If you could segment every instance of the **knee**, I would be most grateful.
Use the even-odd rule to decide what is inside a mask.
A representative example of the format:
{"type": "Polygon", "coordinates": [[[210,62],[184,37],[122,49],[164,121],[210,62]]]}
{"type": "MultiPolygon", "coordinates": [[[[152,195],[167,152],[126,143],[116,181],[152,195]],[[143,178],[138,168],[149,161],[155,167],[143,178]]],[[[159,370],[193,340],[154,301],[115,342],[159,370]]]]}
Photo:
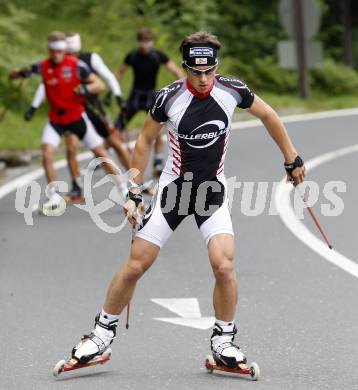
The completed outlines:
{"type": "Polygon", "coordinates": [[[215,278],[218,282],[229,282],[235,278],[235,272],[233,264],[233,258],[225,256],[223,256],[219,259],[215,259],[217,260],[213,262],[212,266],[215,278]]]}
{"type": "Polygon", "coordinates": [[[131,259],[127,262],[126,267],[126,269],[125,276],[127,280],[134,281],[138,280],[144,274],[145,270],[145,268],[141,262],[137,260],[131,259]]]}
{"type": "Polygon", "coordinates": [[[126,265],[126,278],[129,280],[138,280],[150,267],[153,263],[155,259],[155,257],[143,253],[139,256],[133,256],[133,253],[131,256],[126,265]]]}
{"type": "Polygon", "coordinates": [[[67,155],[70,156],[76,155],[77,149],[77,142],[75,140],[71,139],[71,135],[68,140],[67,138],[66,141],[66,147],[67,155]]]}

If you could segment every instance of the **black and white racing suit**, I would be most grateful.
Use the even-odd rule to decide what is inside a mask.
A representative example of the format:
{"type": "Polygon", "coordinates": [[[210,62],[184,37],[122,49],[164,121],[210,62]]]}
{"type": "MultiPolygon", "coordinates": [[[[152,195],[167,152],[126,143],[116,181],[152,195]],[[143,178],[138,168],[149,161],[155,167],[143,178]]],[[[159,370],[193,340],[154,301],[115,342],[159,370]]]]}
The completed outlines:
{"type": "Polygon", "coordinates": [[[228,207],[226,180],[224,174],[224,163],[227,150],[233,112],[238,107],[245,109],[250,107],[254,100],[254,95],[242,81],[217,75],[209,95],[203,98],[196,95],[192,88],[188,88],[188,79],[179,80],[164,88],[159,91],[150,110],[150,114],[156,122],[165,124],[168,140],[169,155],[164,169],[159,181],[159,187],[156,195],[146,214],[143,225],[136,235],[161,247],[185,217],[193,214],[206,244],[214,235],[222,233],[233,234],[231,218],[228,207]]]}

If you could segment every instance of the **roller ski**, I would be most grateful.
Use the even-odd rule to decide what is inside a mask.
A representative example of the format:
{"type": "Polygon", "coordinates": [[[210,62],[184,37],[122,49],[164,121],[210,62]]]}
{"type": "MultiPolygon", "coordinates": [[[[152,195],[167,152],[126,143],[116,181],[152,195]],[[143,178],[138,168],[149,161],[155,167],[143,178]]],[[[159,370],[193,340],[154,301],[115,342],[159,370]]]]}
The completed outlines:
{"type": "Polygon", "coordinates": [[[53,370],[53,375],[56,376],[60,375],[63,372],[71,371],[83,368],[89,367],[100,364],[104,364],[110,360],[112,351],[111,352],[111,348],[107,348],[103,353],[103,354],[96,357],[84,364],[79,363],[79,362],[76,358],[72,358],[66,361],[67,360],[60,360],[55,366],[53,370]]]}
{"type": "Polygon", "coordinates": [[[116,329],[118,320],[113,320],[111,321],[99,314],[96,317],[94,330],[88,335],[84,335],[81,340],[72,350],[72,355],[70,359],[66,360],[60,360],[55,366],[53,370],[53,375],[57,376],[64,372],[89,367],[100,364],[104,364],[110,360],[112,352],[110,346],[115,338],[116,336],[116,329]]]}
{"type": "Polygon", "coordinates": [[[66,201],[55,191],[54,191],[50,193],[48,201],[47,201],[43,203],[37,203],[33,205],[32,212],[36,212],[40,215],[51,216],[59,216],[63,214],[66,208],[66,201]]]}
{"type": "Polygon", "coordinates": [[[238,346],[233,343],[235,335],[238,332],[234,324],[231,330],[224,329],[220,325],[215,324],[211,338],[211,345],[212,355],[207,355],[205,362],[205,366],[208,372],[218,371],[244,375],[249,375],[251,379],[255,381],[260,378],[260,370],[257,363],[253,362],[249,365],[247,365],[247,359],[238,346]]]}

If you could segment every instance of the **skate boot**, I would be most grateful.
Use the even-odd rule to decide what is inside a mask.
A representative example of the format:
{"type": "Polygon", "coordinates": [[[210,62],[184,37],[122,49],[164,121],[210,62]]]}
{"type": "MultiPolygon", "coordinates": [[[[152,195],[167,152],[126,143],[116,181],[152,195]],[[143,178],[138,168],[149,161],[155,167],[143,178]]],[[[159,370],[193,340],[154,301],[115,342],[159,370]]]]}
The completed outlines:
{"type": "Polygon", "coordinates": [[[68,197],[73,198],[78,198],[82,197],[82,189],[78,184],[74,182],[72,187],[70,191],[67,194],[68,197]]]}
{"type": "Polygon", "coordinates": [[[70,191],[66,194],[66,201],[70,201],[68,202],[74,201],[78,201],[82,200],[82,192],[83,192],[81,187],[78,183],[78,180],[73,180],[72,183],[72,187],[70,191]]]}
{"type": "Polygon", "coordinates": [[[54,188],[50,188],[49,193],[49,200],[42,204],[40,210],[44,215],[51,216],[57,216],[61,215],[64,211],[66,207],[65,201],[63,199],[57,192],[55,186],[54,188]]]}
{"type": "Polygon", "coordinates": [[[72,353],[72,359],[77,360],[78,364],[85,364],[97,357],[102,355],[108,348],[115,338],[116,336],[116,328],[118,323],[118,319],[110,321],[102,317],[100,320],[100,314],[98,314],[95,319],[95,326],[93,331],[88,335],[84,335],[79,343],[73,348],[72,353]]]}
{"type": "Polygon", "coordinates": [[[246,358],[238,346],[233,343],[237,330],[236,325],[222,327],[216,323],[215,323],[213,331],[211,338],[211,348],[213,357],[215,361],[218,366],[222,366],[230,368],[238,368],[242,364],[246,364],[246,358]]]}

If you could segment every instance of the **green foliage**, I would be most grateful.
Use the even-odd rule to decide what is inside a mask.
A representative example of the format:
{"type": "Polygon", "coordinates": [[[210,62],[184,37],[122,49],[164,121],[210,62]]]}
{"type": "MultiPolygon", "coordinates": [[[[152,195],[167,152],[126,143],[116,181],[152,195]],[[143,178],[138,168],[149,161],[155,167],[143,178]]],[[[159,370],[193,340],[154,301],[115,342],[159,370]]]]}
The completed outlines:
{"type": "Polygon", "coordinates": [[[0,60],[0,72],[4,73],[16,65],[24,61],[28,62],[29,55],[35,53],[37,44],[34,42],[29,46],[29,38],[27,29],[29,28],[31,22],[35,21],[35,15],[28,11],[18,8],[9,2],[7,5],[0,6],[0,49],[1,53],[0,60]],[[28,44],[28,49],[24,53],[24,49],[28,44]]]}
{"type": "MultiPolygon", "coordinates": [[[[220,59],[220,73],[242,78],[257,94],[269,96],[269,102],[278,100],[277,106],[296,104],[300,101],[292,98],[298,91],[298,72],[279,69],[277,64],[276,45],[279,40],[287,38],[278,18],[278,0],[195,0],[75,0],[14,0],[8,1],[0,0],[0,114],[4,106],[10,109],[4,121],[0,125],[0,146],[15,147],[18,142],[32,147],[38,144],[38,135],[42,128],[46,110],[45,105],[31,123],[24,123],[22,116],[29,104],[40,79],[35,77],[25,81],[20,89],[17,82],[8,81],[8,73],[11,68],[30,64],[46,56],[45,36],[52,30],[75,31],[81,33],[84,50],[97,51],[113,71],[117,69],[127,52],[137,46],[136,31],[145,25],[152,28],[156,36],[156,46],[164,51],[178,64],[181,60],[178,48],[185,34],[204,29],[217,35],[222,43],[220,59]],[[23,128],[27,130],[32,136],[23,136],[23,128]],[[292,94],[285,100],[280,99],[283,94],[292,94]]],[[[322,12],[322,27],[316,38],[323,42],[326,60],[325,67],[311,72],[313,95],[318,96],[320,108],[328,95],[332,105],[346,106],[348,101],[343,99],[342,94],[350,94],[349,103],[353,102],[358,85],[356,72],[339,64],[342,60],[343,52],[341,40],[343,28],[340,18],[340,2],[336,0],[319,0],[322,12]],[[332,94],[338,97],[333,101],[332,94]]],[[[352,2],[353,35],[354,51],[358,65],[358,2],[352,2]]],[[[128,96],[132,80],[132,73],[129,69],[121,81],[124,96],[128,96]]],[[[170,83],[174,77],[163,67],[159,73],[158,87],[170,83]]],[[[140,127],[144,115],[139,115],[131,123],[131,127],[140,127]]],[[[118,108],[113,106],[111,112],[113,117],[117,114],[118,108]]],[[[313,99],[309,104],[311,109],[315,103],[313,99]]]]}
{"type": "Polygon", "coordinates": [[[311,73],[314,87],[329,94],[336,95],[340,95],[344,94],[357,92],[358,88],[358,73],[352,69],[342,64],[338,64],[331,60],[327,60],[324,64],[324,68],[313,70],[311,73]]]}
{"type": "Polygon", "coordinates": [[[294,93],[298,87],[298,79],[297,72],[285,70],[279,68],[276,61],[271,57],[264,58],[259,58],[255,59],[249,64],[231,59],[230,63],[227,63],[229,68],[230,73],[242,79],[254,90],[258,92],[263,91],[278,93],[294,93]]]}

